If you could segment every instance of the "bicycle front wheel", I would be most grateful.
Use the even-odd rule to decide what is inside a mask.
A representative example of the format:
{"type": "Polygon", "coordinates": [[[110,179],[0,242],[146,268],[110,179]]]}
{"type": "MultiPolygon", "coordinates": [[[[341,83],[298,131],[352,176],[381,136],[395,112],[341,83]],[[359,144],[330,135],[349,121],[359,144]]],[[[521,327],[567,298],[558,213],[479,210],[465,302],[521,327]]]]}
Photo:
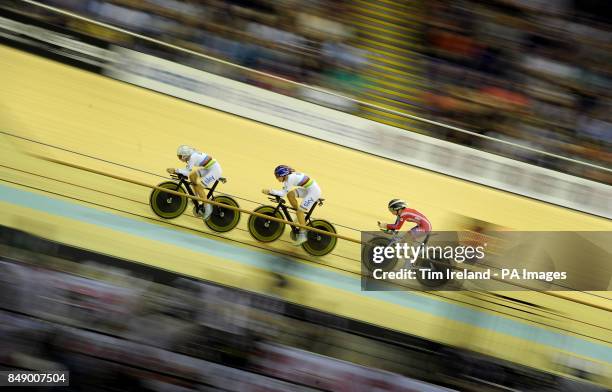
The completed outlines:
{"type": "MultiPolygon", "coordinates": [[[[174,219],[181,215],[186,209],[188,202],[188,198],[181,195],[181,196],[165,192],[163,190],[153,189],[150,195],[149,204],[155,214],[164,219],[174,219]]],[[[171,181],[167,181],[158,185],[158,187],[186,194],[185,189],[177,183],[171,181]]]]}
{"type": "Polygon", "coordinates": [[[384,249],[388,247],[391,242],[390,238],[380,237],[376,237],[362,245],[362,266],[370,273],[377,269],[379,269],[385,272],[393,271],[398,263],[398,260],[394,253],[392,257],[385,257],[384,253],[384,249]]]}
{"type": "MultiPolygon", "coordinates": [[[[251,215],[248,222],[248,229],[251,235],[257,240],[261,242],[272,242],[279,238],[283,233],[285,229],[285,223],[275,221],[253,215],[251,215]]],[[[283,219],[281,212],[272,206],[260,206],[253,211],[257,213],[271,216],[276,218],[283,219]]]]}

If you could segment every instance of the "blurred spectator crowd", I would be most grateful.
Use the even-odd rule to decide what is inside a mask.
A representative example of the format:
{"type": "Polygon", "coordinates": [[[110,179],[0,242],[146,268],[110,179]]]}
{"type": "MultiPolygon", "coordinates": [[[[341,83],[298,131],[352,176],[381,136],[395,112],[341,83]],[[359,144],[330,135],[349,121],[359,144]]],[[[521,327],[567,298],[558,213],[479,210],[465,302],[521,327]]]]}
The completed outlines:
{"type": "MultiPolygon", "coordinates": [[[[420,115],[474,131],[490,139],[423,124],[421,132],[553,169],[612,184],[610,172],[514,146],[524,146],[595,165],[609,168],[612,161],[612,101],[611,97],[612,43],[610,8],[606,1],[590,0],[581,1],[563,0],[537,1],[515,0],[434,0],[422,2],[423,44],[419,54],[426,64],[427,84],[419,94],[423,97],[420,115]],[[510,143],[500,143],[492,138],[510,143]]],[[[44,14],[56,23],[127,46],[281,93],[359,114],[360,107],[352,101],[327,95],[262,74],[268,74],[358,98],[365,89],[365,72],[369,63],[368,51],[358,48],[361,36],[354,24],[351,0],[45,0],[48,4],[245,67],[233,67],[221,62],[163,50],[159,46],[72,18],[62,18],[53,12],[44,14]]]]}
{"type": "MultiPolygon", "coordinates": [[[[349,94],[359,92],[360,70],[367,62],[365,53],[355,47],[356,33],[348,23],[348,0],[273,0],[48,0],[43,2],[79,13],[95,19],[255,70],[293,81],[349,94]]],[[[184,63],[281,93],[298,97],[309,93],[298,86],[221,63],[188,56],[175,59],[184,63]]],[[[109,33],[111,39],[120,40],[130,39],[123,35],[115,35],[97,28],[91,32],[97,35],[109,33]]],[[[84,30],[91,30],[91,25],[70,20],[71,26],[84,30]]],[[[342,108],[353,111],[355,107],[342,102],[342,108]]],[[[159,50],[159,46],[152,46],[146,51],[159,50]]]]}
{"type": "MultiPolygon", "coordinates": [[[[88,261],[76,263],[57,258],[5,248],[2,253],[10,258],[28,259],[30,263],[0,261],[0,369],[47,370],[70,370],[70,391],[181,391],[204,390],[245,391],[337,391],[355,382],[348,390],[365,392],[377,385],[389,386],[386,390],[407,391],[411,390],[434,391],[446,390],[393,373],[321,355],[338,351],[337,356],[349,356],[335,348],[342,340],[342,333],[284,316],[282,303],[235,290],[176,277],[164,285],[133,276],[128,270],[88,261]]],[[[42,244],[35,239],[17,234],[20,245],[42,244]]]]}
{"type": "MultiPolygon", "coordinates": [[[[430,59],[428,69],[431,90],[425,94],[427,107],[442,121],[473,130],[484,135],[606,167],[612,163],[612,94],[612,35],[609,3],[602,1],[583,1],[560,0],[540,1],[500,0],[487,2],[471,0],[434,0],[426,2],[425,48],[430,59]]],[[[543,166],[568,171],[612,184],[610,174],[491,141],[454,133],[447,135],[456,141],[495,151],[543,166]]]]}
{"type": "Polygon", "coordinates": [[[380,329],[374,334],[364,329],[358,333],[351,321],[282,301],[282,292],[295,283],[279,274],[270,275],[269,295],[260,295],[190,279],[55,243],[0,226],[0,340],[0,369],[49,370],[70,370],[71,391],[188,391],[193,390],[262,391],[446,391],[453,390],[472,391],[517,389],[540,391],[563,390],[600,391],[595,387],[513,365],[452,347],[447,347],[380,329]],[[502,389],[486,389],[488,385],[505,385],[502,389]]]}

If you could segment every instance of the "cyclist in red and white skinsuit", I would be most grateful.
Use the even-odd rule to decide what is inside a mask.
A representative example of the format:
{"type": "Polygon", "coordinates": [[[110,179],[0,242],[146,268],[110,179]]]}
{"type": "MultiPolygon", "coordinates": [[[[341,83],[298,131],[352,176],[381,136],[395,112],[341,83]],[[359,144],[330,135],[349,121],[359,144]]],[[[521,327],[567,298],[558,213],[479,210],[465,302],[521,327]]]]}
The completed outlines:
{"type": "Polygon", "coordinates": [[[426,216],[416,210],[407,207],[407,205],[405,201],[398,199],[394,199],[389,202],[388,207],[389,210],[392,214],[398,216],[394,224],[387,224],[380,222],[378,222],[379,227],[384,230],[399,230],[403,226],[404,222],[411,222],[417,224],[409,231],[414,241],[422,241],[432,230],[432,225],[426,216]]]}

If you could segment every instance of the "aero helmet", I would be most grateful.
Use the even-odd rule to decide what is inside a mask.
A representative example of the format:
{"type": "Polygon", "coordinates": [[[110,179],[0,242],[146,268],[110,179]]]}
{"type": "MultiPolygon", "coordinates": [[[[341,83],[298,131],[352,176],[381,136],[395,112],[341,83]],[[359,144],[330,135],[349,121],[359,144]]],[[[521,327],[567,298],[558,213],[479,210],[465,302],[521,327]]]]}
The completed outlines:
{"type": "Polygon", "coordinates": [[[274,170],[274,175],[277,177],[282,177],[286,176],[290,174],[294,171],[293,169],[286,165],[278,165],[274,170]]]}
{"type": "Polygon", "coordinates": [[[177,152],[177,156],[181,159],[183,160],[189,157],[195,150],[195,149],[187,145],[182,145],[178,147],[177,152]]]}
{"type": "Polygon", "coordinates": [[[403,200],[399,199],[392,199],[388,204],[388,208],[391,210],[395,211],[406,208],[407,207],[407,203],[403,200]]]}

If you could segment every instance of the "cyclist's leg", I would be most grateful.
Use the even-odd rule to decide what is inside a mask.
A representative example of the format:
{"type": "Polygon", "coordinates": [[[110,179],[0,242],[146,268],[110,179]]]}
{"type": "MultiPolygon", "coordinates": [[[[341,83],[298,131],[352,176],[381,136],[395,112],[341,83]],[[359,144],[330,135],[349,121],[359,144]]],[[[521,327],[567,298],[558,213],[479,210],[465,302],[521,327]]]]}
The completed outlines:
{"type": "Polygon", "coordinates": [[[201,177],[200,172],[194,172],[190,173],[189,177],[192,187],[199,198],[206,199],[205,189],[203,187],[201,183],[201,177]]]}
{"type": "Polygon", "coordinates": [[[200,171],[201,182],[204,187],[209,188],[213,185],[215,181],[219,180],[222,176],[222,169],[219,163],[215,162],[212,166],[206,169],[200,171]]]}
{"type": "Polygon", "coordinates": [[[418,226],[414,226],[409,232],[412,238],[413,242],[420,245],[424,245],[428,239],[429,237],[429,231],[425,230],[418,226]]]}
{"type": "Polygon", "coordinates": [[[295,193],[296,199],[295,199],[296,203],[294,207],[295,209],[296,207],[296,215],[299,223],[303,225],[305,225],[306,224],[305,219],[305,212],[301,206],[301,205],[305,199],[306,195],[307,197],[307,192],[303,189],[301,188],[297,188],[295,193]],[[297,200],[297,198],[302,199],[302,203],[301,203],[297,200]]]}
{"type": "MultiPolygon", "coordinates": [[[[306,189],[301,189],[300,196],[302,197],[302,201],[298,209],[298,219],[301,219],[304,225],[306,224],[305,219],[305,215],[319,199],[321,195],[320,188],[316,184],[306,189]]],[[[302,234],[306,235],[306,230],[302,230],[302,234]]]]}
{"type": "Polygon", "coordinates": [[[287,194],[290,205],[295,209],[298,223],[304,225],[305,223],[304,215],[299,207],[299,203],[298,198],[303,198],[305,194],[302,189],[298,188],[293,190],[287,194]]]}
{"type": "MultiPolygon", "coordinates": [[[[220,164],[216,161],[210,168],[201,170],[199,171],[200,181],[197,182],[198,194],[202,199],[207,199],[206,188],[210,188],[222,175],[222,170],[220,164]]],[[[204,210],[203,219],[208,219],[213,211],[213,206],[207,203],[204,203],[204,210]]]]}
{"type": "Polygon", "coordinates": [[[300,189],[298,194],[302,199],[300,206],[300,210],[306,213],[310,210],[315,203],[320,199],[321,195],[321,191],[319,187],[315,184],[310,187],[305,189],[300,189]]]}
{"type": "Polygon", "coordinates": [[[290,204],[293,208],[297,210],[298,208],[298,200],[297,202],[298,193],[299,189],[295,189],[287,193],[287,198],[290,204]]]}
{"type": "MultiPolygon", "coordinates": [[[[288,192],[287,197],[291,206],[296,210],[297,223],[302,224],[300,225],[305,225],[305,220],[303,212],[299,208],[298,202],[297,198],[303,196],[300,188],[288,192]]],[[[301,244],[301,243],[305,242],[305,239],[299,237],[295,239],[297,245],[301,244]]],[[[300,232],[301,234],[301,229],[300,232]]]]}
{"type": "Polygon", "coordinates": [[[396,237],[392,240],[388,246],[395,247],[398,242],[402,247],[408,245],[408,253],[406,257],[405,256],[405,261],[402,267],[408,269],[413,267],[415,262],[421,257],[422,253],[421,249],[423,245],[423,241],[418,240],[424,238],[424,235],[419,231],[419,227],[415,225],[415,227],[408,231],[404,234],[398,233],[396,237]]]}

